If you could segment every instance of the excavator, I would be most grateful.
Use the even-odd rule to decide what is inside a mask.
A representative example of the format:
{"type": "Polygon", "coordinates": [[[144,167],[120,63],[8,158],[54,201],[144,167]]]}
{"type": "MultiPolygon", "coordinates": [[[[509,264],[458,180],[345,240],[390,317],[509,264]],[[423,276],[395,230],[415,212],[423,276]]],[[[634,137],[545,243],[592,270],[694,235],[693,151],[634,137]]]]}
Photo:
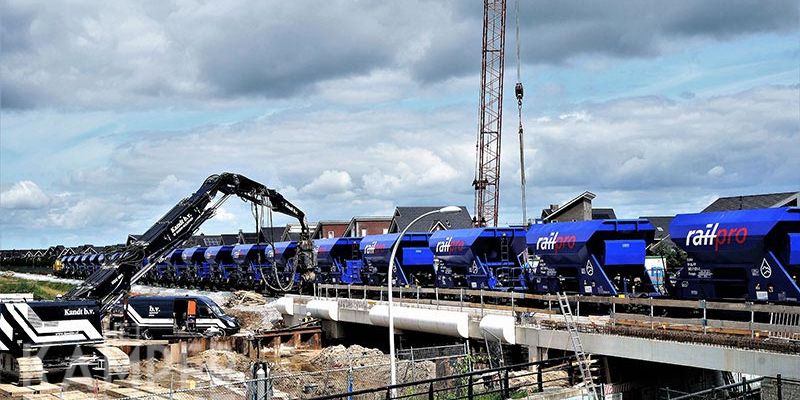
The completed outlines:
{"type": "Polygon", "coordinates": [[[146,274],[148,270],[194,234],[205,221],[213,217],[217,209],[231,196],[237,196],[257,207],[266,207],[273,211],[296,218],[301,226],[301,236],[294,262],[295,270],[285,287],[293,286],[295,273],[300,275],[301,282],[314,282],[314,252],[304,212],[287,200],[278,192],[239,174],[224,173],[208,177],[195,193],[183,199],[140,237],[130,240],[114,261],[107,263],[81,283],[55,301],[0,300],[0,374],[4,380],[29,385],[40,383],[46,374],[73,373],[89,374],[111,380],[127,376],[130,371],[130,361],[127,355],[116,347],[104,345],[101,320],[130,290],[131,286],[146,274]]]}

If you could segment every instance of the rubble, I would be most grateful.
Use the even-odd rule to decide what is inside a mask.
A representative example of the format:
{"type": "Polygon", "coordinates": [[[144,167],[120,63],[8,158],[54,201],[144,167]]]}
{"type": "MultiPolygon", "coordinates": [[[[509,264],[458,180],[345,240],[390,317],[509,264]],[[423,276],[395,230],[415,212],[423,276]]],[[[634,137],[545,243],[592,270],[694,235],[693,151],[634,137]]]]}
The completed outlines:
{"type": "Polygon", "coordinates": [[[231,308],[239,306],[258,305],[266,305],[267,301],[266,297],[258,293],[251,291],[247,291],[242,290],[233,292],[224,305],[226,307],[231,308]]]}
{"type": "Polygon", "coordinates": [[[280,312],[274,307],[274,302],[268,302],[267,298],[260,294],[248,291],[237,291],[232,294],[224,306],[226,313],[239,319],[242,332],[248,332],[257,333],[273,329],[283,324],[283,318],[280,312]]]}

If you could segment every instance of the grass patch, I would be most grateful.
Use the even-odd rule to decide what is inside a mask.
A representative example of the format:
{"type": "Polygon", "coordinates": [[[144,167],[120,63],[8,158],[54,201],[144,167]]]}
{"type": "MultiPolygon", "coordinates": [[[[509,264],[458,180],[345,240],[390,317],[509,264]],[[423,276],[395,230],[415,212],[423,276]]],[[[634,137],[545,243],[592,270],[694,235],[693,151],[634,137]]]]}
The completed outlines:
{"type": "Polygon", "coordinates": [[[54,299],[57,295],[62,295],[74,287],[74,285],[63,283],[37,281],[5,276],[0,276],[0,293],[33,293],[35,299],[44,299],[49,300],[54,299]]]}

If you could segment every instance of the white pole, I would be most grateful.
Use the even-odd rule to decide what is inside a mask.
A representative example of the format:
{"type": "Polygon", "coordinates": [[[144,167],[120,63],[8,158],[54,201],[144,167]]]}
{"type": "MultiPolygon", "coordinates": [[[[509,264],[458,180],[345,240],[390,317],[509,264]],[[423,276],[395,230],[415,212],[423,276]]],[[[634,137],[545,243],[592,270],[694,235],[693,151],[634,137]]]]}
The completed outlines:
{"type": "MultiPolygon", "coordinates": [[[[438,213],[451,213],[460,212],[460,207],[449,206],[443,208],[425,213],[416,218],[404,228],[395,241],[393,245],[387,272],[388,286],[388,318],[390,362],[390,374],[391,380],[390,385],[396,385],[395,343],[394,336],[394,324],[392,311],[393,309],[393,276],[394,262],[399,244],[401,240],[411,226],[412,226],[421,219],[427,216],[438,213]]],[[[396,396],[394,388],[392,389],[392,396],[396,396]]]]}

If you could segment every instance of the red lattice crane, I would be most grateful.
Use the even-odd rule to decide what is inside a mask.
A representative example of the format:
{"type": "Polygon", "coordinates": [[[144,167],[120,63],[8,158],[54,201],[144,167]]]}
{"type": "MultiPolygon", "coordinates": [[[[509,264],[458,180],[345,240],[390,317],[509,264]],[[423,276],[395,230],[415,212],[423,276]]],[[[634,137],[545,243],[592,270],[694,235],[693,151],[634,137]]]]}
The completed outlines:
{"type": "Polygon", "coordinates": [[[474,225],[479,226],[496,226],[498,222],[501,136],[505,34],[506,10],[506,0],[484,0],[484,7],[482,58],[480,107],[480,122],[476,148],[476,167],[473,185],[475,189],[475,210],[474,225]]]}

